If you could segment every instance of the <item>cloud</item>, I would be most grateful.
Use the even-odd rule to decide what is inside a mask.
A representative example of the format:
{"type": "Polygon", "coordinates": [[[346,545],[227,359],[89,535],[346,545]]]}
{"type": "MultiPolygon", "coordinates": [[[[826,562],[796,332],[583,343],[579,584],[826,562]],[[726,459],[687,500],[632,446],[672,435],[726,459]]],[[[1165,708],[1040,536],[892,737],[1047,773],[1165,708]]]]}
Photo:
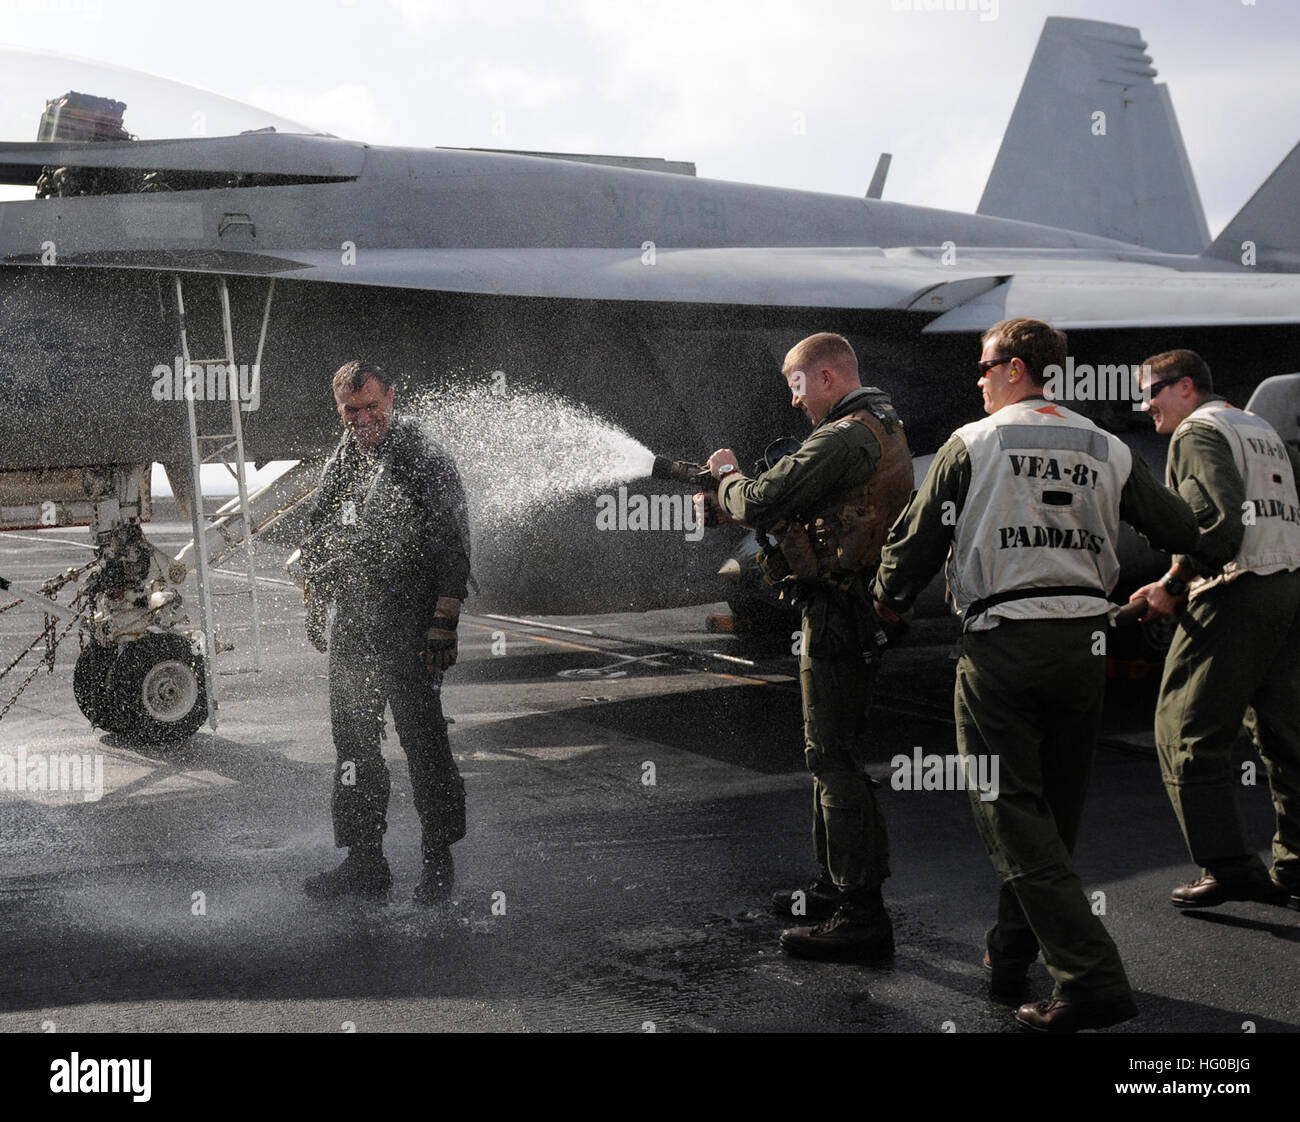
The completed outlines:
{"type": "Polygon", "coordinates": [[[533,0],[490,0],[484,3],[465,4],[463,0],[388,0],[389,5],[398,12],[407,30],[420,36],[433,29],[442,30],[466,24],[473,24],[489,28],[515,27],[544,21],[551,24],[573,12],[574,5],[567,0],[554,0],[542,6],[533,0]]]}
{"type": "Polygon", "coordinates": [[[469,79],[472,88],[483,94],[499,107],[536,111],[575,100],[581,85],[577,78],[508,63],[496,63],[480,58],[473,67],[469,79]]]}
{"type": "Polygon", "coordinates": [[[897,134],[945,100],[958,105],[959,94],[946,92],[965,80],[950,67],[940,69],[934,61],[950,56],[945,46],[970,33],[969,20],[930,20],[845,0],[758,0],[745,4],[663,0],[614,6],[587,0],[583,9],[588,38],[598,56],[599,97],[622,109],[630,146],[649,153],[696,161],[700,175],[862,195],[880,150],[899,152],[897,134]],[[899,108],[903,90],[924,88],[928,104],[899,108]]]}

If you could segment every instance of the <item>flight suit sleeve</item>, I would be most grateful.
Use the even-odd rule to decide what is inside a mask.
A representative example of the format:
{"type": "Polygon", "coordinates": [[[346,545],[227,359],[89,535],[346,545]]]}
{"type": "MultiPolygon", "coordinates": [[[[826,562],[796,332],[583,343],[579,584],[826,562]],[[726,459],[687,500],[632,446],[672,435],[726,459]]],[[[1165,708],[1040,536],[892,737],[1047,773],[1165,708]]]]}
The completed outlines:
{"type": "Polygon", "coordinates": [[[1180,494],[1167,488],[1157,480],[1145,462],[1135,452],[1130,474],[1121,492],[1120,516],[1154,548],[1163,552],[1176,553],[1193,549],[1197,538],[1196,514],[1180,494]]]}
{"type": "Polygon", "coordinates": [[[338,504],[337,494],[339,473],[338,468],[338,450],[326,461],[307,516],[308,537],[315,533],[331,516],[338,504]]]}
{"type": "Polygon", "coordinates": [[[752,528],[765,530],[799,512],[807,511],[837,492],[867,480],[875,471],[882,457],[881,445],[866,427],[854,421],[841,421],[819,428],[808,438],[797,452],[783,458],[760,476],[752,478],[733,473],[723,477],[719,485],[718,502],[732,519],[752,528]]]}
{"type": "Polygon", "coordinates": [[[470,543],[467,500],[458,469],[449,456],[435,456],[425,464],[419,477],[422,481],[420,498],[425,524],[422,528],[425,551],[432,564],[436,586],[433,591],[437,598],[452,598],[463,601],[467,598],[470,569],[470,543]]]}
{"type": "Polygon", "coordinates": [[[1244,537],[1244,524],[1241,516],[1245,499],[1245,485],[1225,438],[1208,424],[1191,424],[1172,442],[1169,453],[1171,477],[1178,492],[1193,510],[1199,529],[1199,538],[1174,558],[1202,576],[1213,576],[1238,554],[1244,537]]]}
{"type": "Polygon", "coordinates": [[[944,563],[951,547],[958,518],[963,509],[971,478],[969,454],[963,441],[954,435],[937,453],[921,486],[892,527],[883,549],[873,593],[874,598],[900,614],[908,609],[944,563]]]}
{"type": "Polygon", "coordinates": [[[343,475],[338,448],[327,460],[306,518],[305,532],[300,544],[305,591],[318,608],[334,598],[333,582],[329,574],[334,551],[331,544],[332,530],[336,529],[340,513],[340,493],[343,475]]]}
{"type": "Polygon", "coordinates": [[[325,521],[330,505],[330,495],[333,490],[333,472],[329,471],[334,464],[334,459],[331,455],[321,472],[320,482],[316,485],[316,494],[312,496],[312,504],[307,513],[307,532],[309,537],[325,521]]]}

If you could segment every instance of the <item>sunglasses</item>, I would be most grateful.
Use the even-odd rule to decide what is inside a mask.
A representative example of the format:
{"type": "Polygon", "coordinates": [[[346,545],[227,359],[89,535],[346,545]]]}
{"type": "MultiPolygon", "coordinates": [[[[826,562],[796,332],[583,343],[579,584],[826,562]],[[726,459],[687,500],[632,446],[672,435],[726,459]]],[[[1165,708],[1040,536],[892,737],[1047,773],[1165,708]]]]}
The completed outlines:
{"type": "Polygon", "coordinates": [[[1144,395],[1148,401],[1152,400],[1165,388],[1182,380],[1186,375],[1181,375],[1164,379],[1153,383],[1147,387],[1144,395]]]}
{"type": "Polygon", "coordinates": [[[988,360],[982,360],[977,363],[981,376],[985,375],[990,370],[996,367],[1009,362],[1018,356],[1007,356],[988,360]]]}

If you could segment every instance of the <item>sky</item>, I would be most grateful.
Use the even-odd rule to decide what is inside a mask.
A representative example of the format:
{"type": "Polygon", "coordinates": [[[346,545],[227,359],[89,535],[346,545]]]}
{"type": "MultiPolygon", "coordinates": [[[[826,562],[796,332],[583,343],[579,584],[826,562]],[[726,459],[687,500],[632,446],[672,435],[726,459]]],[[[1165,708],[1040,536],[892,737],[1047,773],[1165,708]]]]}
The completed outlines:
{"type": "Polygon", "coordinates": [[[966,211],[976,208],[1045,16],[1061,14],[1139,27],[1160,77],[1170,88],[1212,233],[1219,231],[1300,137],[1296,48],[1300,41],[1300,5],[1291,0],[1050,0],[475,0],[195,0],[0,0],[0,46],[60,52],[182,80],[341,136],[379,144],[475,146],[643,155],[694,161],[701,176],[861,196],[881,151],[894,154],[885,199],[966,211]]]}

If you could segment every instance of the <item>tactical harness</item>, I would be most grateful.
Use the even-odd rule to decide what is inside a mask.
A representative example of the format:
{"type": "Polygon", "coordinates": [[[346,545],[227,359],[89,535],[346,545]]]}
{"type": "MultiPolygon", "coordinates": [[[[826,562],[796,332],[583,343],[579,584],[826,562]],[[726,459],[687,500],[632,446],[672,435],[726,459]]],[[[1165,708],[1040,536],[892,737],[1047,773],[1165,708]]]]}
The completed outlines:
{"type": "Polygon", "coordinates": [[[771,583],[798,582],[821,583],[845,591],[860,572],[876,565],[890,527],[909,501],[913,485],[912,459],[901,420],[887,399],[870,403],[840,418],[863,425],[878,440],[882,457],[870,478],[834,494],[805,519],[793,518],[772,532],[780,558],[770,548],[760,555],[760,563],[771,583]]]}

